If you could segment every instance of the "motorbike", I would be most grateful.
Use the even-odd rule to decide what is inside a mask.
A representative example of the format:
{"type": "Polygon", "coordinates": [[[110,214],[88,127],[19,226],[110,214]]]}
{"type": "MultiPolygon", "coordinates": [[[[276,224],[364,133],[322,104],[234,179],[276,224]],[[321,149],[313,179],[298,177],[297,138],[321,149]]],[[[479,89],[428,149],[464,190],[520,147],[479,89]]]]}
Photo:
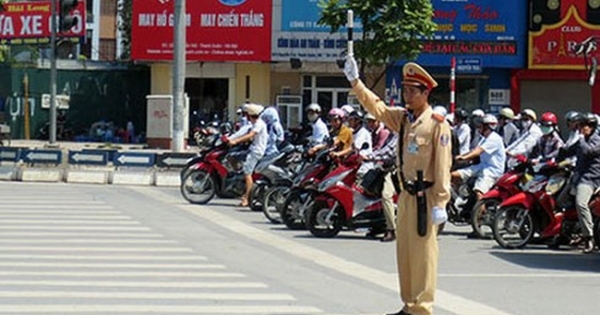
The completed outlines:
{"type": "MultiPolygon", "coordinates": [[[[361,187],[355,184],[357,173],[361,163],[356,163],[349,166],[342,166],[337,168],[322,180],[318,188],[318,193],[313,204],[306,213],[306,226],[312,235],[321,238],[333,238],[343,229],[354,230],[364,228],[376,230],[385,230],[385,219],[381,199],[381,192],[370,194],[366,193],[361,187]]],[[[353,159],[357,155],[347,158],[353,159]]]]}
{"type": "Polygon", "coordinates": [[[304,229],[306,225],[304,220],[306,211],[312,204],[317,191],[317,187],[320,182],[329,172],[334,162],[329,156],[330,150],[324,149],[316,154],[312,162],[307,164],[294,178],[292,185],[283,203],[280,208],[280,216],[281,220],[289,229],[294,230],[304,229]]]}
{"type": "Polygon", "coordinates": [[[491,237],[493,232],[491,228],[496,212],[501,202],[511,196],[515,195],[521,191],[520,184],[525,183],[531,179],[532,162],[523,156],[519,156],[515,158],[515,164],[509,166],[509,171],[499,178],[491,189],[487,193],[483,194],[480,200],[473,205],[470,218],[470,223],[474,232],[478,237],[483,238],[491,237]]]}
{"type": "MultiPolygon", "coordinates": [[[[570,240],[580,229],[577,212],[572,205],[564,211],[556,211],[557,207],[556,198],[567,185],[570,175],[572,166],[568,160],[560,163],[549,162],[536,166],[534,175],[532,179],[521,185],[522,192],[512,196],[503,201],[500,205],[492,226],[495,241],[502,247],[511,249],[524,247],[533,241],[545,242],[550,248],[557,248],[562,245],[568,244],[570,240]]],[[[600,211],[600,202],[592,203],[597,198],[593,196],[591,204],[594,213],[600,211]]]]}
{"type": "MultiPolygon", "coordinates": [[[[204,154],[195,163],[190,165],[181,183],[180,188],[181,193],[188,202],[195,204],[205,204],[214,198],[215,195],[222,195],[228,197],[241,197],[245,192],[245,184],[244,175],[241,170],[235,170],[227,160],[227,156],[229,149],[228,145],[223,141],[221,137],[216,137],[213,148],[204,154]]],[[[261,176],[255,173],[252,180],[259,180],[261,176]]]]}

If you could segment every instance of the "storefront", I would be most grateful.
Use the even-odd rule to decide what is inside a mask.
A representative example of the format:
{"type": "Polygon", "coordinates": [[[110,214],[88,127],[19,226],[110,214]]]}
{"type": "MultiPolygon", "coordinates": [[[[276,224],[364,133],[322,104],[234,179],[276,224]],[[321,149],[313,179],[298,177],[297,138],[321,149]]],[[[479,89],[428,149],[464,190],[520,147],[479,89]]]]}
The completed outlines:
{"type": "MultiPolygon", "coordinates": [[[[186,6],[187,43],[185,92],[189,99],[190,122],[201,120],[211,120],[216,117],[220,119],[232,118],[236,107],[248,101],[264,104],[270,104],[270,78],[272,1],[266,0],[224,1],[220,0],[206,0],[204,1],[187,1],[186,6]]],[[[133,9],[132,48],[132,60],[150,63],[152,70],[152,94],[172,94],[173,26],[173,3],[168,1],[157,1],[147,2],[135,1],[133,9]]]]}
{"type": "MultiPolygon", "coordinates": [[[[432,0],[435,13],[434,21],[438,24],[438,30],[432,39],[423,42],[423,51],[416,61],[427,69],[439,83],[439,87],[434,90],[430,100],[432,104],[450,106],[450,78],[452,58],[456,60],[456,107],[471,110],[478,108],[495,112],[501,107],[510,105],[511,70],[525,68],[526,60],[527,4],[520,0],[472,0],[458,1],[432,0]]],[[[401,79],[402,67],[405,61],[397,63],[387,74],[386,87],[386,98],[396,103],[401,102],[401,79]]]]}
{"type": "MultiPolygon", "coordinates": [[[[354,101],[348,97],[350,88],[337,61],[344,59],[342,53],[345,49],[347,42],[345,29],[341,29],[338,33],[331,34],[329,27],[318,25],[317,21],[320,17],[320,9],[316,0],[298,0],[290,1],[274,0],[273,16],[275,21],[281,21],[273,24],[272,50],[271,97],[278,105],[286,123],[291,126],[302,121],[304,108],[311,103],[318,103],[325,111],[354,101]]],[[[361,35],[361,29],[359,24],[354,30],[361,35]]]]}
{"type": "MultiPolygon", "coordinates": [[[[512,103],[514,108],[529,107],[541,112],[549,110],[554,112],[562,118],[568,110],[589,111],[600,112],[600,85],[589,86],[589,73],[586,69],[583,54],[577,54],[578,44],[593,36],[598,36],[600,32],[600,2],[594,1],[564,0],[558,3],[544,2],[530,0],[532,7],[530,18],[528,70],[515,71],[511,87],[512,103]]],[[[600,57],[594,49],[587,57],[588,63],[594,58],[600,57]]]]}

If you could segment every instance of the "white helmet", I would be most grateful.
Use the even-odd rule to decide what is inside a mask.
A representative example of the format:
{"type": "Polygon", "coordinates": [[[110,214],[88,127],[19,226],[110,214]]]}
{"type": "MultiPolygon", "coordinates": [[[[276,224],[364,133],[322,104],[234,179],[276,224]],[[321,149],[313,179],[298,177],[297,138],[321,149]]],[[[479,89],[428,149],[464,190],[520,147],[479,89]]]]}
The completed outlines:
{"type": "Polygon", "coordinates": [[[442,116],[446,116],[448,112],[446,108],[444,106],[438,105],[434,107],[433,106],[433,111],[438,114],[442,116]]]}
{"type": "Polygon", "coordinates": [[[530,109],[525,109],[520,113],[522,114],[521,116],[525,115],[531,117],[533,121],[537,121],[537,115],[534,110],[530,109]]]}
{"type": "Polygon", "coordinates": [[[354,107],[350,106],[352,105],[347,104],[345,106],[344,104],[341,108],[346,114],[347,115],[348,115],[354,111],[354,107]]]}
{"type": "Polygon", "coordinates": [[[322,110],[320,105],[316,103],[311,103],[306,109],[306,111],[313,111],[318,113],[322,112],[320,111],[322,110]]]}
{"type": "Polygon", "coordinates": [[[511,120],[515,119],[515,115],[513,110],[509,107],[505,107],[501,109],[499,113],[500,117],[504,117],[511,120]]]}
{"type": "Polygon", "coordinates": [[[485,113],[483,110],[479,109],[476,109],[471,112],[471,116],[482,117],[484,117],[485,113]]]}
{"type": "Polygon", "coordinates": [[[485,114],[483,118],[483,123],[486,124],[498,124],[498,120],[497,120],[496,116],[495,116],[491,114],[485,114]]]}

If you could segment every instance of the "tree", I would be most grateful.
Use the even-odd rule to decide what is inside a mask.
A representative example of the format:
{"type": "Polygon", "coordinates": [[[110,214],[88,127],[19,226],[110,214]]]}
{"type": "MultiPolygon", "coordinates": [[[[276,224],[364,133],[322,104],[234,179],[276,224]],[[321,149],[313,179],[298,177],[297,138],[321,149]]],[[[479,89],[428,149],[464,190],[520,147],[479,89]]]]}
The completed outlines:
{"type": "Polygon", "coordinates": [[[132,4],[133,0],[123,0],[119,3],[118,12],[120,19],[118,27],[119,31],[121,31],[123,35],[121,41],[123,47],[120,59],[125,60],[129,60],[131,53],[131,36],[132,14],[132,4]]]}
{"type": "Polygon", "coordinates": [[[434,11],[430,0],[320,0],[319,6],[322,10],[319,24],[330,26],[332,34],[336,32],[347,24],[347,10],[352,9],[356,19],[362,23],[362,37],[355,42],[354,48],[355,56],[360,65],[360,71],[363,75],[367,68],[372,69],[384,66],[382,72],[377,75],[371,85],[372,89],[382,79],[386,72],[396,61],[404,59],[414,60],[422,50],[421,42],[423,38],[430,38],[438,27],[432,20],[434,11]]]}

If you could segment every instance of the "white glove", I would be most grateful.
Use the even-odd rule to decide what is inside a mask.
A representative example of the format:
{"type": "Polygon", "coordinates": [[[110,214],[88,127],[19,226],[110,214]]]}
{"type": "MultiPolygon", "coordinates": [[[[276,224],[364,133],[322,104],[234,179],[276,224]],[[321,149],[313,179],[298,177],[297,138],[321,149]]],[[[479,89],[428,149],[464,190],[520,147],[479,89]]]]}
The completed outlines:
{"type": "Polygon", "coordinates": [[[359,70],[356,61],[353,56],[347,56],[346,59],[345,65],[343,71],[348,81],[351,82],[358,79],[359,77],[359,70]]]}
{"type": "Polygon", "coordinates": [[[438,225],[446,222],[448,218],[447,214],[446,209],[438,207],[433,207],[432,212],[432,223],[436,225],[438,225]]]}

